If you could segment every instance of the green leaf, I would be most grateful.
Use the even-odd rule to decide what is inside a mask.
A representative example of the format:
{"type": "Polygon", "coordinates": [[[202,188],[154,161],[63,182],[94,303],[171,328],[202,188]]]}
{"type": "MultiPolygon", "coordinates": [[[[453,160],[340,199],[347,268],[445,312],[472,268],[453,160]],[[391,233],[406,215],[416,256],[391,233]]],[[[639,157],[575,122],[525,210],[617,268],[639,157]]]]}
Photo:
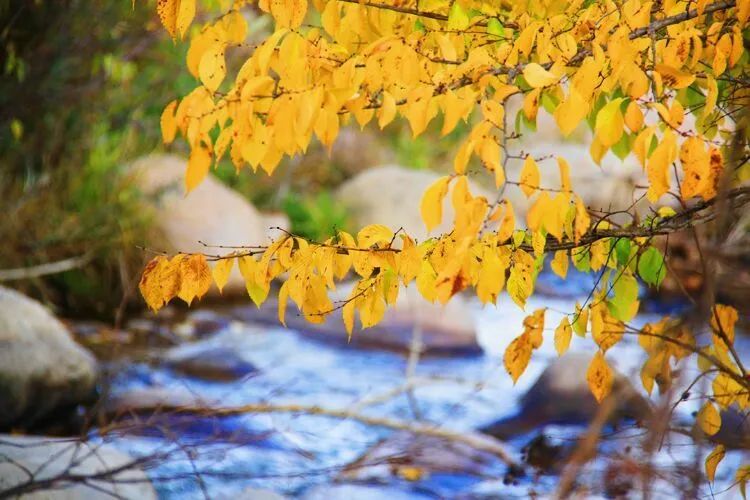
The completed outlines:
{"type": "Polygon", "coordinates": [[[414,24],[414,31],[418,31],[423,33],[427,30],[421,19],[417,19],[414,24]]]}
{"type": "Polygon", "coordinates": [[[631,320],[638,309],[632,306],[638,300],[638,282],[632,275],[626,274],[619,274],[613,286],[614,295],[607,303],[611,314],[618,320],[626,322],[631,320]]]}
{"type": "Polygon", "coordinates": [[[666,274],[666,269],[662,253],[657,249],[653,247],[649,247],[640,257],[638,263],[638,272],[640,276],[646,283],[659,287],[666,274]]]}
{"type": "Polygon", "coordinates": [[[452,30],[462,30],[466,29],[469,25],[470,21],[468,14],[464,11],[459,2],[454,2],[449,13],[448,22],[448,28],[452,30]]]}
{"type": "Polygon", "coordinates": [[[553,114],[559,103],[559,99],[556,97],[547,93],[543,93],[541,97],[541,103],[543,107],[549,114],[553,114]]]}
{"type": "Polygon", "coordinates": [[[501,23],[497,18],[491,18],[487,24],[487,33],[499,37],[504,37],[505,34],[504,27],[501,23]]]}
{"type": "Polygon", "coordinates": [[[620,160],[624,160],[629,155],[631,151],[631,146],[632,138],[631,134],[623,133],[620,139],[617,143],[612,146],[611,150],[620,160]]]}
{"type": "Polygon", "coordinates": [[[580,251],[572,254],[572,259],[573,263],[577,270],[584,272],[588,272],[591,270],[590,263],[590,253],[586,248],[580,251]]]}
{"type": "Polygon", "coordinates": [[[630,259],[632,245],[630,240],[625,238],[621,238],[616,241],[615,247],[615,253],[617,262],[619,266],[623,267],[627,265],[630,259]]]}

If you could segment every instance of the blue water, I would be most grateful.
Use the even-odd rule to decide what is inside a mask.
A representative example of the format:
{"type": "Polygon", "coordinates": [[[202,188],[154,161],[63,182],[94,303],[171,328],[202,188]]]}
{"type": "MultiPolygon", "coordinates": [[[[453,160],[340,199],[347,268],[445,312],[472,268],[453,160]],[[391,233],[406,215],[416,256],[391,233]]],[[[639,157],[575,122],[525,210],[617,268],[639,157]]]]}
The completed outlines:
{"type": "MultiPolygon", "coordinates": [[[[107,435],[103,439],[133,456],[161,455],[147,471],[162,499],[233,498],[246,487],[270,489],[291,497],[396,499],[403,498],[527,498],[531,488],[540,493],[553,491],[558,478],[549,476],[525,478],[514,485],[501,482],[507,466],[499,460],[488,465],[482,477],[469,474],[437,474],[414,483],[386,475],[362,485],[345,484],[329,489],[344,467],[394,431],[347,420],[298,414],[271,413],[228,417],[159,421],[139,434],[107,435]]],[[[317,405],[327,408],[355,410],[360,414],[410,421],[416,416],[404,392],[387,399],[380,397],[403,385],[407,366],[405,357],[395,353],[361,350],[312,341],[310,337],[278,327],[261,326],[236,322],[204,341],[208,346],[230,346],[259,372],[236,382],[208,382],[176,374],[169,369],[131,363],[115,377],[112,390],[116,394],[138,389],[158,387],[177,393],[187,391],[202,399],[224,406],[258,403],[317,405]]],[[[504,296],[496,308],[482,308],[478,303],[473,305],[479,339],[486,352],[483,357],[423,358],[416,367],[414,395],[421,420],[458,431],[473,429],[518,411],[518,399],[555,355],[551,336],[561,313],[572,311],[576,298],[590,284],[583,276],[563,282],[545,273],[541,277],[549,287],[561,287],[563,298],[534,298],[523,313],[504,296]],[[502,353],[509,342],[522,331],[522,318],[538,307],[548,307],[546,340],[515,387],[501,366],[502,353]]],[[[637,368],[644,358],[634,339],[625,339],[613,359],[620,370],[637,380],[637,368]]],[[[563,440],[583,430],[579,427],[550,427],[544,431],[563,440]]],[[[508,448],[518,459],[531,434],[509,441],[508,448]]],[[[624,448],[625,437],[605,444],[602,452],[616,454],[624,448]]],[[[571,350],[593,350],[592,340],[574,337],[571,350]]],[[[662,460],[675,460],[672,448],[662,460]]],[[[729,454],[726,462],[741,460],[729,454]]]]}

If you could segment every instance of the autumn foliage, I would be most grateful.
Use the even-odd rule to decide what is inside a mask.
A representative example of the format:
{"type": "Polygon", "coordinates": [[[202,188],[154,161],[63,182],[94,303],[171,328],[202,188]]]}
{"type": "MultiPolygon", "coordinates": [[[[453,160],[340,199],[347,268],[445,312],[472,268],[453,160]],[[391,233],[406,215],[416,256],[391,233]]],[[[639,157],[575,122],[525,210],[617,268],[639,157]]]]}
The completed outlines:
{"type": "MultiPolygon", "coordinates": [[[[639,313],[638,282],[658,288],[666,273],[665,260],[652,238],[713,220],[717,205],[748,193],[740,186],[750,173],[745,163],[748,94],[744,30],[750,13],[750,1],[576,1],[384,0],[380,2],[345,0],[271,0],[239,3],[199,29],[189,29],[196,12],[196,0],[159,0],[158,13],[170,36],[190,39],[186,66],[199,82],[194,91],[166,105],[160,122],[166,144],[181,135],[191,148],[185,187],[189,193],[221,158],[228,155],[238,172],[246,168],[272,173],[284,156],[304,154],[313,138],[330,148],[344,123],[376,124],[382,129],[398,118],[407,121],[415,138],[440,118],[444,136],[466,122],[469,130],[455,155],[452,174],[438,179],[422,196],[421,214],[428,231],[441,224],[443,203],[448,194],[455,213],[452,231],[420,241],[380,224],[318,242],[287,234],[267,245],[245,247],[228,254],[159,256],[145,268],[140,291],[154,311],[178,296],[188,303],[206,293],[213,281],[221,290],[234,264],[239,267],[252,300],[259,305],[267,299],[273,280],[279,279],[279,320],[283,323],[290,300],[310,322],[321,322],[330,314],[342,314],[347,331],[377,325],[404,285],[416,286],[425,299],[442,303],[470,288],[483,303],[495,303],[503,288],[521,309],[534,291],[536,277],[547,258],[556,274],[565,279],[570,266],[599,276],[592,295],[554,327],[554,346],[563,355],[573,334],[590,336],[600,349],[586,371],[591,390],[600,402],[610,393],[614,377],[605,357],[626,333],[635,334],[648,357],[640,374],[646,391],[669,388],[675,362],[696,352],[700,368],[712,379],[713,393],[697,417],[705,434],[715,434],[721,426],[720,408],[749,408],[747,372],[733,346],[736,309],[711,303],[703,320],[712,333],[710,343],[700,344],[698,334],[677,318],[669,318],[635,329],[627,324],[639,313]],[[559,185],[541,187],[538,160],[527,155],[518,179],[507,178],[507,145],[542,112],[551,114],[564,136],[583,125],[594,131],[589,153],[597,163],[610,151],[621,158],[632,154],[643,166],[649,184],[639,187],[654,209],[645,221],[631,214],[629,223],[616,222],[606,214],[592,214],[571,186],[570,172],[577,167],[558,157],[559,185]],[[276,25],[235,71],[227,68],[227,53],[245,45],[249,29],[241,8],[254,8],[271,15],[276,25]],[[468,179],[472,160],[491,174],[498,192],[495,200],[471,194],[468,179]],[[523,221],[503,193],[508,184],[517,185],[532,202],[523,221]],[[334,303],[327,293],[352,272],[358,280],[346,302],[334,303]],[[518,116],[507,116],[506,103],[514,94],[524,97],[518,116]]],[[[515,381],[523,373],[532,354],[544,341],[545,309],[532,312],[504,355],[505,366],[515,381]]],[[[711,479],[724,451],[718,447],[705,464],[711,479]]],[[[750,470],[745,466],[737,472],[739,483],[747,481],[750,470]]]]}

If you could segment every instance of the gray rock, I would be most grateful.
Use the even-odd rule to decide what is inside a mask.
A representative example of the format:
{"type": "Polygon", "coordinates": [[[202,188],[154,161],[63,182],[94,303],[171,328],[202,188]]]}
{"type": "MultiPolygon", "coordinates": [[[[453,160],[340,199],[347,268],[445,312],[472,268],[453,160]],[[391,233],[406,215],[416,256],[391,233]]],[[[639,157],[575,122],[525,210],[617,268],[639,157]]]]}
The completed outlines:
{"type": "MultiPolygon", "coordinates": [[[[389,165],[366,170],[347,181],[336,191],[335,200],[349,211],[353,225],[358,228],[371,224],[383,224],[394,230],[402,228],[411,236],[423,242],[428,235],[419,210],[423,192],[442,175],[436,172],[424,170],[416,170],[394,165],[389,165]]],[[[443,223],[430,234],[438,235],[449,230],[452,226],[454,215],[449,193],[444,202],[443,211],[443,223]]],[[[474,196],[482,195],[494,202],[494,193],[471,183],[470,188],[474,196]]]]}
{"type": "Polygon", "coordinates": [[[244,359],[233,349],[221,346],[215,346],[201,342],[193,345],[186,345],[171,349],[164,355],[164,363],[172,369],[190,376],[206,380],[225,381],[230,381],[244,378],[257,372],[256,368],[250,363],[244,359]]]}
{"type": "Polygon", "coordinates": [[[94,500],[118,498],[149,500],[158,498],[147,476],[132,458],[119,452],[110,446],[56,438],[0,435],[0,497],[7,495],[16,498],[47,500],[68,500],[81,499],[94,500]],[[35,477],[30,480],[30,473],[35,477]]]}
{"type": "Polygon", "coordinates": [[[94,390],[97,374],[97,363],[90,353],[75,343],[65,326],[40,304],[13,290],[0,286],[0,425],[11,425],[23,419],[24,424],[32,423],[57,408],[74,405],[90,398],[94,390]]]}
{"type": "MultiPolygon", "coordinates": [[[[548,424],[586,424],[596,415],[599,405],[591,393],[586,380],[586,371],[591,359],[591,354],[587,353],[570,352],[551,362],[520,401],[520,409],[517,414],[500,420],[485,427],[480,430],[500,439],[508,439],[548,424]]],[[[617,399],[617,407],[612,416],[613,422],[626,417],[641,421],[647,419],[651,413],[651,408],[646,399],[639,394],[626,377],[617,373],[613,393],[617,399]]]]}
{"type": "Polygon", "coordinates": [[[389,481],[393,477],[408,477],[409,472],[418,471],[419,477],[426,477],[432,474],[460,474],[472,476],[489,476],[504,468],[497,457],[487,452],[480,451],[466,444],[436,437],[415,435],[408,432],[398,432],[377,443],[344,469],[339,478],[348,481],[389,481]]]}

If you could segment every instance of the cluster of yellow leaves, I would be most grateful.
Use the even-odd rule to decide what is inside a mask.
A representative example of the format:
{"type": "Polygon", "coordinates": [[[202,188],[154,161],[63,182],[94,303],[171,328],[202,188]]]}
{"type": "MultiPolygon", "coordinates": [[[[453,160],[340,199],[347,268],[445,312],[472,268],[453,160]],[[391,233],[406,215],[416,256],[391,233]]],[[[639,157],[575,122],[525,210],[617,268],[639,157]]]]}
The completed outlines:
{"type": "MultiPolygon", "coordinates": [[[[382,129],[400,115],[408,121],[415,136],[422,134],[432,120],[442,114],[442,134],[451,133],[459,122],[469,120],[476,107],[480,111],[455,158],[455,173],[464,174],[472,155],[494,174],[498,188],[506,182],[502,164],[501,138],[506,132],[505,102],[512,94],[524,93],[523,115],[533,123],[544,100],[563,134],[570,134],[588,116],[596,133],[590,151],[597,162],[609,149],[625,147],[637,156],[649,173],[649,199],[654,202],[670,189],[669,168],[678,155],[683,166],[682,196],[711,198],[722,165],[721,152],[708,144],[723,119],[716,105],[719,92],[716,79],[735,66],[744,53],[741,30],[746,20],[744,4],[721,10],[721,16],[709,15],[714,7],[701,2],[689,18],[668,25],[667,34],[652,42],[647,35],[649,23],[683,14],[693,6],[676,0],[655,4],[644,1],[565,3],[543,2],[528,10],[526,2],[514,1],[503,4],[468,0],[390,1],[376,4],[326,0],[261,1],[259,7],[275,19],[275,31],[257,45],[231,81],[227,81],[226,50],[242,45],[247,35],[247,22],[239,10],[230,11],[192,37],[186,66],[202,84],[179,102],[169,103],[162,118],[164,142],[171,142],[178,130],[198,153],[191,167],[189,190],[202,178],[207,165],[228,153],[238,170],[247,165],[272,173],[284,155],[304,154],[313,136],[330,148],[342,125],[352,118],[362,127],[375,119],[382,129]],[[697,115],[697,130],[683,137],[684,95],[688,87],[706,102],[697,115]],[[320,26],[303,25],[309,10],[320,14],[320,26]],[[658,124],[647,125],[644,113],[657,117],[658,124]],[[419,16],[404,14],[412,8],[419,16]],[[681,146],[676,138],[688,137],[681,146]]],[[[159,0],[158,11],[169,33],[184,35],[195,13],[195,0],[159,0]]],[[[540,187],[530,164],[518,182],[528,197],[540,187]]]]}
{"type": "MultiPolygon", "coordinates": [[[[521,93],[524,102],[515,122],[534,124],[540,111],[552,114],[561,133],[569,135],[587,120],[594,133],[589,153],[598,164],[609,151],[622,158],[632,152],[647,173],[647,199],[655,204],[670,191],[686,201],[715,198],[725,162],[719,143],[731,133],[722,106],[727,93],[719,83],[745,58],[742,32],[750,15],[750,0],[731,2],[668,0],[656,3],[643,0],[584,2],[445,0],[387,0],[378,3],[341,0],[260,0],[257,8],[273,17],[275,28],[255,45],[247,45],[248,23],[237,2],[230,11],[192,34],[186,65],[199,84],[191,93],[166,105],[160,121],[165,144],[183,135],[191,150],[186,176],[186,191],[194,189],[226,154],[238,171],[248,166],[272,174],[283,157],[304,154],[314,137],[330,149],[341,127],[354,120],[361,128],[374,121],[381,130],[399,117],[408,123],[415,138],[440,118],[442,135],[450,134],[464,121],[469,128],[453,160],[454,174],[439,179],[424,193],[420,212],[429,232],[441,225],[443,204],[449,192],[455,215],[452,231],[420,243],[380,225],[365,226],[356,236],[344,233],[320,244],[289,235],[261,250],[224,256],[211,269],[203,256],[156,257],[146,268],[139,288],[154,311],[176,296],[189,303],[207,292],[211,279],[222,289],[236,261],[252,300],[259,305],[267,299],[273,278],[287,275],[279,291],[279,318],[283,323],[289,299],[309,321],[318,322],[339,309],[350,335],[358,318],[363,329],[378,323],[403,287],[413,282],[426,299],[442,303],[471,286],[483,303],[495,303],[503,289],[523,309],[551,244],[559,245],[551,263],[552,271],[565,279],[570,263],[582,271],[602,271],[604,286],[570,318],[565,315],[555,330],[554,343],[559,355],[567,351],[573,332],[584,337],[589,330],[599,349],[586,373],[593,395],[600,401],[611,391],[613,376],[604,354],[624,336],[625,324],[639,311],[637,275],[657,287],[663,276],[661,257],[644,251],[643,242],[618,250],[612,238],[586,238],[593,223],[583,202],[572,189],[568,162],[558,157],[560,187],[543,186],[536,158],[527,155],[518,179],[505,179],[505,143],[512,135],[506,114],[507,98],[521,93]],[[518,228],[514,209],[508,200],[472,196],[466,175],[473,159],[492,175],[498,190],[512,182],[531,200],[523,229],[518,228]],[[358,279],[344,305],[334,305],[328,294],[350,272],[358,279]],[[227,68],[227,52],[241,46],[248,57],[236,68],[227,68]]],[[[712,323],[713,343],[703,348],[702,368],[724,366],[713,379],[713,399],[699,413],[700,426],[709,434],[720,427],[719,408],[735,404],[745,409],[749,403],[735,376],[741,373],[732,355],[736,310],[718,305],[712,323]]],[[[655,382],[663,392],[672,383],[672,365],[696,348],[692,334],[670,318],[642,327],[638,340],[649,356],[640,373],[644,388],[651,394],[655,382]]],[[[543,343],[544,309],[527,316],[523,333],[508,346],[503,362],[515,382],[524,371],[534,350],[543,343]]],[[[196,0],[158,0],[157,13],[172,37],[185,37],[195,16],[196,0]]],[[[724,452],[717,448],[705,463],[710,479],[724,452]]],[[[733,106],[750,105],[750,95],[732,95],[733,106]]],[[[750,471],[742,468],[737,474],[743,488],[750,471]]],[[[607,221],[597,221],[597,230],[608,230],[607,221]]]]}

